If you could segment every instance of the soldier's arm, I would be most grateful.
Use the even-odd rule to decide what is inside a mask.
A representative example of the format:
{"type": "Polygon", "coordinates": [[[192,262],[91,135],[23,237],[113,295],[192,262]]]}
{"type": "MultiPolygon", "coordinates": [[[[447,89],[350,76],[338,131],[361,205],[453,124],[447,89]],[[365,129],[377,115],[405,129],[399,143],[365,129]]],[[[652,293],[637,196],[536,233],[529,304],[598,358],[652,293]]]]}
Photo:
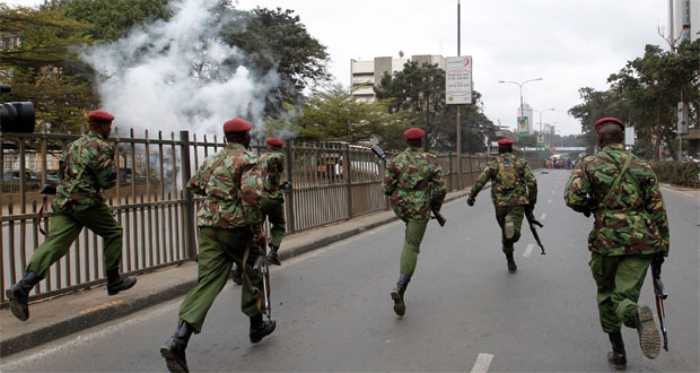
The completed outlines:
{"type": "Polygon", "coordinates": [[[494,161],[490,161],[482,172],[477,180],[474,184],[471,189],[469,198],[475,199],[478,194],[483,188],[486,184],[488,182],[494,177],[495,171],[498,168],[494,166],[494,161]]]}
{"type": "Polygon", "coordinates": [[[591,184],[585,171],[586,162],[582,160],[572,172],[566,187],[564,197],[566,205],[575,211],[586,214],[592,212],[595,208],[595,204],[591,196],[591,184]]]}
{"type": "Polygon", "coordinates": [[[537,201],[537,193],[538,191],[537,186],[537,182],[536,178],[526,161],[523,160],[524,166],[524,179],[527,189],[528,196],[528,200],[531,206],[535,205],[537,201]]]}
{"type": "Polygon", "coordinates": [[[209,162],[205,160],[203,164],[196,172],[191,178],[186,186],[187,190],[194,194],[201,195],[206,195],[206,186],[208,182],[209,177],[211,174],[210,168],[208,166],[209,162]]]}
{"type": "MultiPolygon", "coordinates": [[[[106,143],[95,147],[96,154],[94,153],[87,165],[94,175],[98,189],[104,190],[112,188],[116,185],[116,173],[114,167],[114,150],[112,146],[106,143]]],[[[93,149],[84,149],[89,155],[93,149]]]]}
{"type": "Polygon", "coordinates": [[[665,257],[668,256],[670,245],[670,236],[667,215],[657,177],[653,171],[649,168],[650,174],[645,185],[643,185],[641,189],[644,196],[645,208],[652,221],[656,226],[661,236],[661,249],[665,257]]]}
{"type": "Polygon", "coordinates": [[[441,207],[447,193],[447,189],[446,187],[442,169],[440,166],[436,165],[433,168],[431,177],[432,183],[431,199],[431,203],[435,206],[441,207]]]}
{"type": "Polygon", "coordinates": [[[384,181],[384,193],[388,196],[393,194],[397,187],[399,171],[393,161],[390,161],[386,167],[384,181]]]}

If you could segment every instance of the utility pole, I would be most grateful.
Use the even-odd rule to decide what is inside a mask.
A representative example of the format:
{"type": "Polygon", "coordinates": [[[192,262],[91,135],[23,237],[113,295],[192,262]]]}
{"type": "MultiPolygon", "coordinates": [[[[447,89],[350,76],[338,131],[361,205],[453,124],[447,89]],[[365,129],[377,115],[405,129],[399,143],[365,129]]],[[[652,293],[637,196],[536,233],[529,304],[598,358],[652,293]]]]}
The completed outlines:
{"type": "MultiPolygon", "coordinates": [[[[681,91],[681,100],[678,105],[678,119],[677,129],[679,149],[678,154],[678,159],[681,160],[683,156],[683,136],[687,131],[689,119],[689,111],[685,96],[685,92],[681,91]]],[[[681,20],[682,22],[680,36],[680,42],[682,43],[690,40],[691,21],[690,12],[690,0],[683,0],[681,3],[681,20]]],[[[671,9],[673,6],[671,3],[671,9]]]]}
{"type": "MultiPolygon", "coordinates": [[[[456,138],[457,136],[456,152],[458,161],[457,162],[457,173],[458,171],[457,185],[458,189],[462,189],[462,154],[461,111],[461,105],[457,105],[456,124],[456,138]]],[[[457,5],[457,55],[461,57],[461,2],[462,1],[458,0],[457,5]]]]}

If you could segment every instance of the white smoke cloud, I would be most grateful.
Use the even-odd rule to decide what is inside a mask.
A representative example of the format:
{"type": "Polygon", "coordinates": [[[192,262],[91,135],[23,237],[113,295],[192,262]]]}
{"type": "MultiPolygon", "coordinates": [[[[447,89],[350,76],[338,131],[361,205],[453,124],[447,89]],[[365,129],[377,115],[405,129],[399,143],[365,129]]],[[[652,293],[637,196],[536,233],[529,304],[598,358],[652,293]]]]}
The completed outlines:
{"type": "Polygon", "coordinates": [[[133,30],[124,38],[111,43],[99,45],[86,50],[82,54],[82,58],[94,68],[100,76],[98,88],[104,109],[113,113],[117,126],[169,131],[186,129],[198,133],[220,133],[223,122],[237,116],[245,117],[261,128],[266,94],[280,83],[275,70],[260,76],[244,66],[245,56],[241,50],[225,44],[216,36],[223,22],[211,11],[217,0],[181,0],[174,3],[174,16],[168,21],[160,21],[133,30]],[[221,64],[226,61],[238,67],[229,69],[221,64]]]}

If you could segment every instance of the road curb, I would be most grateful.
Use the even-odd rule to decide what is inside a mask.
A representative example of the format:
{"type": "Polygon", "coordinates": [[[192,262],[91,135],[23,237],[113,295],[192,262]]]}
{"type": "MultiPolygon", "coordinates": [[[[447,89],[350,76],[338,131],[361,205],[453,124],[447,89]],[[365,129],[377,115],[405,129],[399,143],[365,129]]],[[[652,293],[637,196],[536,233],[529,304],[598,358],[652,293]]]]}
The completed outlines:
{"type": "MultiPolygon", "coordinates": [[[[189,280],[161,289],[159,291],[126,301],[111,303],[103,307],[85,312],[51,325],[9,338],[0,340],[0,358],[4,358],[10,355],[27,350],[101,324],[118,319],[152,306],[172,300],[185,294],[197,283],[196,278],[189,280]]],[[[398,220],[397,216],[391,216],[341,232],[320,238],[316,240],[287,249],[280,252],[281,259],[289,259],[343,240],[398,220]]],[[[467,191],[451,193],[446,199],[445,203],[467,196],[467,191]]]]}

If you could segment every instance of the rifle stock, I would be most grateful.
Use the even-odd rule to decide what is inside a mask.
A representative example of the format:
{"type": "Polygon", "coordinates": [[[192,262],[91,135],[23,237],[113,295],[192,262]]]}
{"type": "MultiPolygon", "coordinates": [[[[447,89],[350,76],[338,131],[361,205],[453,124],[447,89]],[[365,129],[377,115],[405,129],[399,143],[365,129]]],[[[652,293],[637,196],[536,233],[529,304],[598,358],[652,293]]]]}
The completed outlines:
{"type": "Polygon", "coordinates": [[[665,292],[664,285],[662,281],[661,282],[660,266],[652,265],[652,274],[655,297],[655,301],[656,305],[660,328],[662,333],[663,341],[663,347],[665,351],[669,351],[668,344],[668,333],[665,321],[665,311],[664,302],[668,296],[665,292]]]}

